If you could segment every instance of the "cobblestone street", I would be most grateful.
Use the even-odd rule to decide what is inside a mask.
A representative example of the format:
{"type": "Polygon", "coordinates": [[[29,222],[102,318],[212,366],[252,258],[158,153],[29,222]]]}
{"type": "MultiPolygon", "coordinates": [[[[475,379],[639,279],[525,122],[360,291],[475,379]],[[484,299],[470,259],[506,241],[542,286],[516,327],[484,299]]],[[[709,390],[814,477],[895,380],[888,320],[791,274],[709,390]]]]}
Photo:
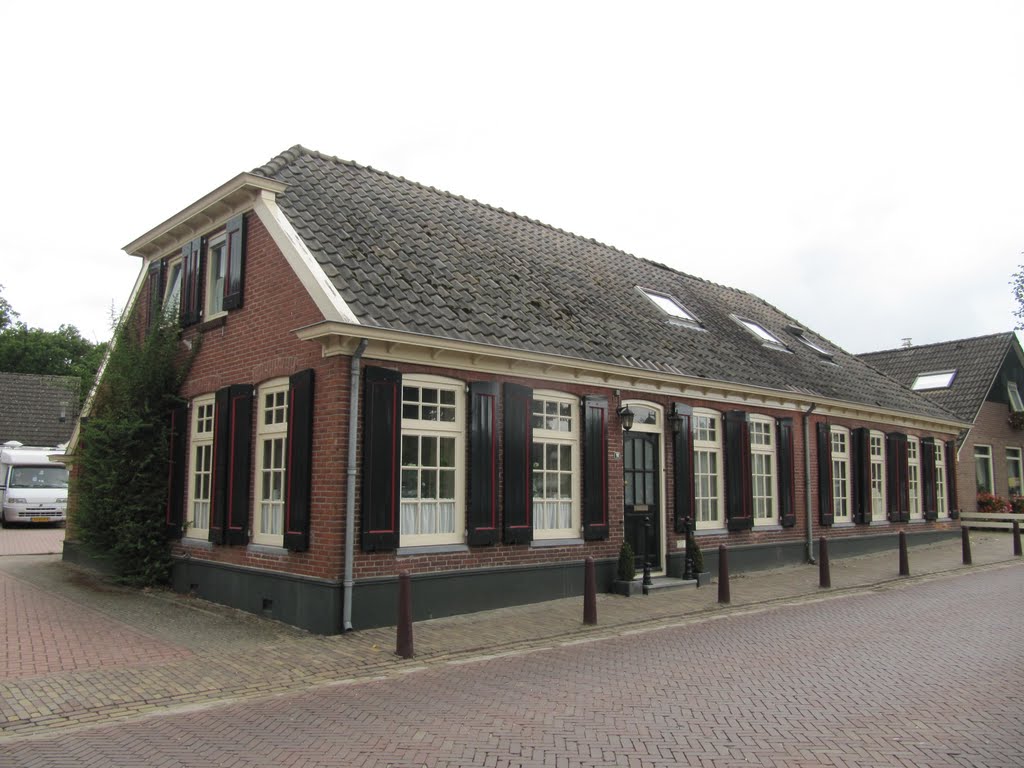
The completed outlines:
{"type": "Polygon", "coordinates": [[[71,733],[0,742],[0,764],[7,766],[495,766],[824,766],[1019,767],[1024,749],[1024,667],[1019,660],[1024,641],[1022,568],[1015,565],[824,599],[818,599],[606,638],[576,638],[495,658],[406,666],[392,670],[387,679],[323,686],[308,692],[271,697],[71,733]]]}
{"type": "MultiPolygon", "coordinates": [[[[1022,561],[1012,556],[1008,534],[973,533],[974,566],[961,565],[959,539],[910,548],[911,578],[898,577],[896,550],[833,561],[831,590],[818,589],[816,565],[795,566],[733,576],[731,605],[719,605],[716,587],[668,591],[634,598],[598,595],[598,626],[581,624],[582,601],[577,598],[416,623],[414,660],[396,658],[393,627],[323,637],[172,592],[126,590],[48,555],[0,556],[0,765],[197,765],[193,752],[214,765],[744,765],[855,766],[1020,765],[1021,733],[1022,561]]],[[[10,545],[19,552],[52,548],[53,531],[15,531],[43,536],[10,545]]]]}

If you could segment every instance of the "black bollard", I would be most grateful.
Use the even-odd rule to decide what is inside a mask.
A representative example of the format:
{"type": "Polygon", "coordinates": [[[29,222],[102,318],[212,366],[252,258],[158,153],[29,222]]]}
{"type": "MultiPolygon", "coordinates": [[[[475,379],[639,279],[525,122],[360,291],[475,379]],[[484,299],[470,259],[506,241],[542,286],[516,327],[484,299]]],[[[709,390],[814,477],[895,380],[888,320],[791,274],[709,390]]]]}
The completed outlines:
{"type": "Polygon", "coordinates": [[[1014,556],[1021,557],[1022,555],[1022,546],[1019,521],[1015,520],[1013,522],[1013,552],[1014,556]]]}
{"type": "Polygon", "coordinates": [[[585,560],[584,610],[583,623],[587,625],[597,625],[596,589],[595,565],[593,557],[587,556],[585,560]]]}
{"type": "Polygon", "coordinates": [[[401,571],[399,576],[398,620],[397,627],[396,655],[407,659],[414,656],[412,621],[411,588],[411,579],[408,571],[401,571]]]}
{"type": "Polygon", "coordinates": [[[910,575],[906,533],[902,531],[899,534],[899,576],[908,576],[910,575]]]}
{"type": "Polygon", "coordinates": [[[819,541],[819,588],[831,588],[830,567],[827,539],[822,536],[819,541]]]}
{"type": "Polygon", "coordinates": [[[969,535],[969,531],[967,527],[961,527],[962,541],[962,561],[964,565],[972,565],[972,560],[969,535]]]}
{"type": "Polygon", "coordinates": [[[727,604],[731,602],[729,579],[729,574],[727,558],[727,549],[725,545],[719,545],[718,556],[718,567],[718,602],[727,604]]]}

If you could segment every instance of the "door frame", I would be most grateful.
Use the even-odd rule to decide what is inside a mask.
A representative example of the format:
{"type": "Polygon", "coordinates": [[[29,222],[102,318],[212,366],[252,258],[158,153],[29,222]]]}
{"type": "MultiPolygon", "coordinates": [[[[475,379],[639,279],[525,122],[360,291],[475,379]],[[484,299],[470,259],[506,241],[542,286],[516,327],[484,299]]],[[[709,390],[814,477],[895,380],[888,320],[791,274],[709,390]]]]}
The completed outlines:
{"type": "MultiPolygon", "coordinates": [[[[619,405],[629,407],[636,412],[634,406],[646,408],[653,410],[655,414],[655,424],[642,424],[636,419],[630,432],[650,433],[659,435],[657,457],[659,465],[659,470],[657,474],[658,494],[661,508],[658,517],[660,550],[657,561],[653,564],[653,570],[662,572],[666,572],[667,562],[667,501],[665,493],[666,477],[665,450],[666,437],[665,426],[665,408],[657,403],[638,399],[623,399],[619,405]]],[[[624,528],[625,503],[623,499],[622,515],[624,528]]],[[[623,437],[623,451],[626,438],[625,431],[623,437]]]]}

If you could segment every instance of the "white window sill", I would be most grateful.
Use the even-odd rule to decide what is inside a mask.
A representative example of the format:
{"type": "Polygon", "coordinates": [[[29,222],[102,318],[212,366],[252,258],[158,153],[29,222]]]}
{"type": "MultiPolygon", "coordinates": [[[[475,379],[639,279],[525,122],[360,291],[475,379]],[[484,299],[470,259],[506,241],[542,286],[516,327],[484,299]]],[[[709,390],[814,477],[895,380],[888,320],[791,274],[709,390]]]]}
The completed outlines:
{"type": "Polygon", "coordinates": [[[578,546],[584,544],[584,540],[580,538],[554,538],[550,539],[535,539],[530,543],[531,548],[540,548],[566,546],[578,546]]]}
{"type": "Polygon", "coordinates": [[[779,524],[775,523],[769,524],[759,524],[755,523],[753,527],[753,531],[780,531],[784,528],[779,524]]]}
{"type": "Polygon", "coordinates": [[[396,556],[409,556],[469,552],[469,547],[464,544],[454,544],[423,545],[403,547],[397,548],[396,556]]]}
{"type": "Polygon", "coordinates": [[[696,529],[692,532],[695,536],[710,535],[717,535],[726,534],[730,531],[725,527],[721,527],[717,528],[704,528],[696,529]]]}
{"type": "Polygon", "coordinates": [[[857,526],[854,522],[846,520],[840,521],[834,521],[832,526],[824,526],[822,527],[841,528],[854,528],[857,526]]]}
{"type": "Polygon", "coordinates": [[[870,526],[874,527],[879,526],[890,526],[890,520],[871,520],[870,526]]]}
{"type": "Polygon", "coordinates": [[[912,525],[917,524],[923,524],[927,522],[923,517],[921,518],[912,518],[907,522],[912,525]]]}
{"type": "Polygon", "coordinates": [[[262,554],[281,556],[289,555],[289,551],[281,545],[272,545],[263,543],[251,542],[247,547],[247,551],[262,554]]]}
{"type": "Polygon", "coordinates": [[[181,545],[197,549],[213,550],[213,543],[206,538],[183,536],[180,541],[181,545]]]}

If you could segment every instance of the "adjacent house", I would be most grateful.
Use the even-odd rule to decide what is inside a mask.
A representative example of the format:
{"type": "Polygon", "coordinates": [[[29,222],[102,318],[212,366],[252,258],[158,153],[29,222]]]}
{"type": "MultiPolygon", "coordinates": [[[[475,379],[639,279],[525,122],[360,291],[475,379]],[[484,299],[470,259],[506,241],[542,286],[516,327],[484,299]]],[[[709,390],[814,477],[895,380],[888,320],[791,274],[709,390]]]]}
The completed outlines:
{"type": "Polygon", "coordinates": [[[971,425],[958,439],[960,459],[959,487],[965,491],[962,497],[965,508],[975,509],[975,492],[988,492],[1004,497],[1022,495],[1022,453],[1024,446],[1024,405],[1020,394],[1024,391],[1024,353],[1014,331],[978,337],[862,354],[861,359],[945,408],[971,425]]]}
{"type": "Polygon", "coordinates": [[[80,382],[78,377],[68,376],[13,373],[0,373],[0,445],[13,440],[29,446],[54,447],[67,442],[70,438],[78,415],[80,382]]]}
{"type": "Polygon", "coordinates": [[[640,564],[668,577],[684,576],[688,535],[711,555],[721,542],[729,545],[734,570],[812,558],[814,537],[828,536],[838,550],[890,545],[896,531],[909,530],[917,542],[949,534],[957,504],[955,438],[967,422],[852,356],[753,294],[712,283],[504,210],[297,146],[250,173],[243,172],[131,242],[125,251],[143,261],[131,306],[138,322],[164,311],[179,316],[185,345],[203,339],[181,394],[189,403],[177,413],[167,508],[176,588],[324,633],[394,623],[398,573],[411,572],[417,619],[580,594],[584,557],[595,558],[601,585],[610,587],[621,543],[630,540],[640,564]]]}

